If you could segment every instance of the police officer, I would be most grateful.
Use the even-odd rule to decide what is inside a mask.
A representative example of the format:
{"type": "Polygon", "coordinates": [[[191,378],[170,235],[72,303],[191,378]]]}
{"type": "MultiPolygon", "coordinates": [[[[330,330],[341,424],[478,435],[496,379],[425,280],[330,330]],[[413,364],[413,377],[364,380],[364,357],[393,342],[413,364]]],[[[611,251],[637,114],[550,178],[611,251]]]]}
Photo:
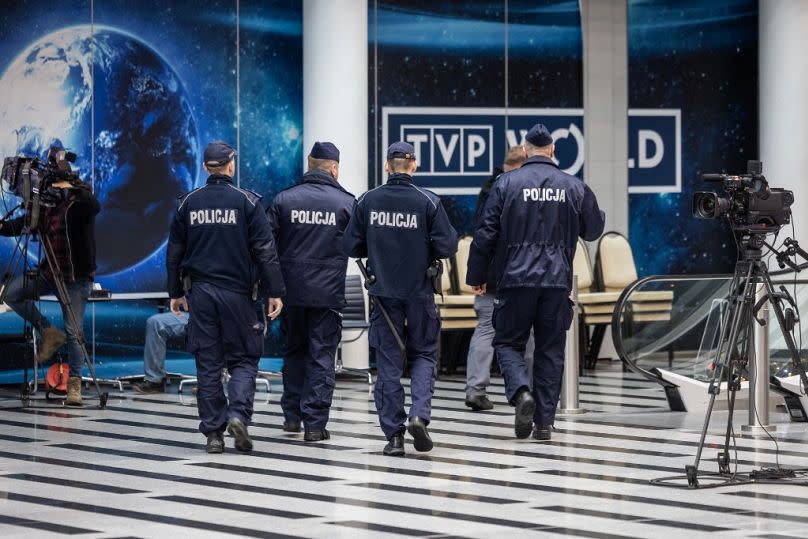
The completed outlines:
{"type": "Polygon", "coordinates": [[[433,446],[427,428],[431,415],[431,403],[437,372],[437,346],[440,330],[440,323],[428,270],[432,261],[452,256],[457,250],[457,233],[451,225],[440,200],[435,194],[414,185],[412,175],[417,167],[413,145],[398,141],[388,148],[385,169],[390,175],[386,184],[368,192],[359,198],[343,239],[345,253],[351,257],[368,257],[369,270],[375,278],[369,289],[377,306],[385,308],[393,324],[388,324],[379,308],[374,309],[370,322],[369,339],[376,352],[377,374],[374,395],[381,428],[389,441],[382,453],[393,456],[404,456],[404,435],[405,428],[404,391],[400,379],[403,373],[404,358],[393,331],[406,343],[406,355],[411,375],[411,405],[407,429],[413,437],[416,451],[430,451],[433,446]]]}
{"type": "Polygon", "coordinates": [[[258,194],[234,186],[233,179],[236,151],[224,141],[213,141],[204,151],[204,166],[209,175],[206,185],[180,197],[178,208],[172,220],[166,257],[171,311],[176,314],[190,308],[190,319],[187,330],[188,350],[195,355],[198,381],[197,401],[201,432],[207,436],[207,452],[221,454],[224,450],[223,432],[225,427],[234,438],[236,449],[243,452],[252,451],[252,443],[247,428],[252,416],[258,361],[263,351],[263,324],[258,323],[254,306],[254,284],[258,276],[270,296],[267,315],[274,320],[281,312],[284,287],[270,224],[258,194]],[[231,375],[228,385],[229,406],[222,387],[222,372],[226,367],[231,375]]]}
{"type": "Polygon", "coordinates": [[[588,241],[596,240],[603,232],[605,216],[590,188],[579,179],[560,171],[554,160],[554,141],[545,125],[537,124],[530,129],[525,138],[524,149],[528,158],[520,168],[502,175],[494,185],[477,226],[468,261],[467,282],[478,295],[486,292],[487,270],[499,244],[508,246],[502,261],[497,260],[499,280],[492,321],[495,329],[494,347],[505,381],[506,396],[515,409],[515,433],[517,438],[528,438],[534,423],[533,438],[549,441],[560,392],[566,332],[572,320],[572,306],[569,296],[572,283],[572,264],[578,236],[588,241]],[[535,337],[532,394],[523,355],[531,327],[535,337]]]}
{"type": "Polygon", "coordinates": [[[287,292],[282,322],[286,340],[283,374],[284,389],[281,404],[285,419],[283,429],[288,432],[301,432],[301,419],[305,427],[304,441],[314,442],[329,439],[327,425],[335,382],[335,359],[342,328],[341,310],[345,305],[345,279],[348,258],[343,254],[341,241],[355,204],[355,198],[337,183],[339,172],[339,150],[330,142],[315,142],[308,157],[308,170],[297,185],[278,193],[269,210],[287,292]]]}

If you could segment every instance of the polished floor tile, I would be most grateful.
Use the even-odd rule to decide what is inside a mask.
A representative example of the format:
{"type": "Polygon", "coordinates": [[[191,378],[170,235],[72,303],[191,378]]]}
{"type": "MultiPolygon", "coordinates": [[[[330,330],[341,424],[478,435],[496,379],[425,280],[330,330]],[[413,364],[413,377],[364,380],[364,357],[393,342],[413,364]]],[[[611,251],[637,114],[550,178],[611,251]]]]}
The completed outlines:
{"type": "MultiPolygon", "coordinates": [[[[753,484],[692,491],[652,485],[649,480],[682,474],[696,452],[703,415],[669,412],[660,387],[615,367],[601,366],[581,380],[581,403],[588,413],[559,417],[551,443],[513,439],[512,411],[505,401],[501,378],[493,378],[490,394],[495,410],[475,413],[464,406],[464,379],[444,376],[437,382],[430,428],[436,447],[430,454],[417,454],[409,444],[406,459],[389,458],[380,454],[384,443],[367,383],[353,377],[338,380],[329,428],[331,440],[307,445],[300,436],[281,431],[280,386],[274,383],[270,394],[259,390],[252,431],[256,451],[239,455],[230,446],[224,455],[206,455],[192,395],[175,393],[143,396],[129,391],[113,394],[105,411],[89,406],[76,410],[36,401],[24,409],[10,391],[0,401],[0,538],[79,536],[94,539],[121,537],[299,537],[328,538],[415,537],[518,538],[564,536],[601,538],[808,537],[808,497],[804,485],[753,484]]],[[[736,438],[733,450],[742,471],[779,465],[791,468],[808,468],[808,428],[777,413],[779,449],[768,438],[736,438]]],[[[715,413],[701,469],[713,472],[727,413],[715,413]]]]}

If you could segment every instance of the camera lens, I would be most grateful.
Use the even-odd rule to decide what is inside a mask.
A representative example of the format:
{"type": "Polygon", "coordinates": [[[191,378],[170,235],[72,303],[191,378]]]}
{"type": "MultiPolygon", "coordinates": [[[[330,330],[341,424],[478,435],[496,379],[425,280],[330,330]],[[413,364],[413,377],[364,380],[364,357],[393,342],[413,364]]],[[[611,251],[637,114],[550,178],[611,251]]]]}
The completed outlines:
{"type": "Polygon", "coordinates": [[[696,192],[694,194],[692,212],[694,217],[704,219],[711,219],[716,217],[716,209],[717,197],[715,193],[709,192],[696,192]]]}

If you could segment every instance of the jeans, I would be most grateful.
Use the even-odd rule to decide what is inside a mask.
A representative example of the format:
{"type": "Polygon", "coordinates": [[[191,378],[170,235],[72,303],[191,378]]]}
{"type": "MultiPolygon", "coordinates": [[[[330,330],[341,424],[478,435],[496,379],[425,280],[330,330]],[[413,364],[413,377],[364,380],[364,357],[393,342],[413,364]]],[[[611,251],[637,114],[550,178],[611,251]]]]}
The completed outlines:
{"type": "MultiPolygon", "coordinates": [[[[478,324],[471,338],[467,360],[467,380],[466,393],[468,398],[484,396],[490,381],[491,366],[494,354],[493,341],[495,333],[492,323],[492,316],[495,298],[494,294],[487,294],[480,296],[475,296],[474,307],[478,317],[478,324]]],[[[525,359],[527,366],[528,379],[532,380],[532,376],[534,345],[534,337],[532,331],[525,349],[525,359]]]]}
{"type": "Polygon", "coordinates": [[[156,383],[161,383],[165,378],[166,374],[165,370],[166,344],[168,339],[181,337],[185,336],[189,318],[187,313],[182,313],[178,316],[170,312],[153,315],[147,319],[146,326],[144,349],[144,368],[145,380],[156,383]]]}
{"type": "MultiPolygon", "coordinates": [[[[69,377],[80,377],[82,372],[83,364],[85,358],[83,322],[85,309],[91,286],[89,280],[80,280],[73,282],[65,282],[66,290],[76,321],[76,326],[73,325],[64,302],[59,298],[63,314],[66,334],[69,370],[69,377]]],[[[50,322],[42,316],[33,299],[35,290],[39,295],[56,294],[56,286],[40,274],[38,279],[29,279],[26,283],[22,275],[16,277],[9,283],[5,303],[16,313],[31,324],[39,332],[51,326],[50,322]]]]}

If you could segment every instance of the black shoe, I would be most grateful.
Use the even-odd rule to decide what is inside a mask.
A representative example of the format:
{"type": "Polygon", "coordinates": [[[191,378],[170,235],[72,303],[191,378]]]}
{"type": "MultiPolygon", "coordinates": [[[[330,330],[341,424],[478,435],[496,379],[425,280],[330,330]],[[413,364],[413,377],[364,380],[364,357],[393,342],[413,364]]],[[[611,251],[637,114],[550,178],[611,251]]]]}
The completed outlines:
{"type": "Polygon", "coordinates": [[[551,425],[536,425],[533,430],[532,437],[537,440],[546,441],[551,439],[552,427],[551,425]]]}
{"type": "Polygon", "coordinates": [[[225,448],[223,436],[223,433],[219,432],[208,433],[207,437],[206,452],[212,454],[219,454],[223,453],[225,448]]]}
{"type": "Polygon", "coordinates": [[[305,432],[304,437],[304,441],[309,442],[317,442],[330,439],[330,433],[325,429],[318,431],[309,431],[305,432]]]}
{"type": "Polygon", "coordinates": [[[403,433],[397,433],[390,438],[386,446],[384,447],[383,452],[384,455],[389,456],[403,457],[405,455],[404,442],[404,438],[403,433]]]}
{"type": "Polygon", "coordinates": [[[283,422],[283,431],[287,432],[296,433],[301,432],[301,421],[294,421],[288,420],[283,422]]]}
{"type": "Polygon", "coordinates": [[[465,401],[465,405],[475,411],[489,410],[493,409],[493,405],[486,395],[479,395],[481,396],[467,397],[465,401]]]}
{"type": "Polygon", "coordinates": [[[144,394],[150,394],[165,393],[165,381],[155,382],[147,380],[143,380],[145,381],[133,385],[133,389],[138,392],[144,394]]]}
{"type": "Polygon", "coordinates": [[[427,426],[425,421],[418,417],[414,417],[409,420],[408,431],[413,438],[416,451],[423,452],[427,452],[433,449],[433,443],[427,430],[427,426]]]}
{"type": "Polygon", "coordinates": [[[227,428],[228,432],[233,436],[235,441],[234,445],[237,450],[243,452],[250,452],[253,448],[253,444],[248,432],[247,427],[243,422],[235,418],[229,420],[227,428]]]}
{"type": "Polygon", "coordinates": [[[529,390],[523,388],[512,401],[515,408],[515,436],[519,439],[524,439],[530,436],[532,428],[532,421],[535,410],[535,402],[529,390]]]}

